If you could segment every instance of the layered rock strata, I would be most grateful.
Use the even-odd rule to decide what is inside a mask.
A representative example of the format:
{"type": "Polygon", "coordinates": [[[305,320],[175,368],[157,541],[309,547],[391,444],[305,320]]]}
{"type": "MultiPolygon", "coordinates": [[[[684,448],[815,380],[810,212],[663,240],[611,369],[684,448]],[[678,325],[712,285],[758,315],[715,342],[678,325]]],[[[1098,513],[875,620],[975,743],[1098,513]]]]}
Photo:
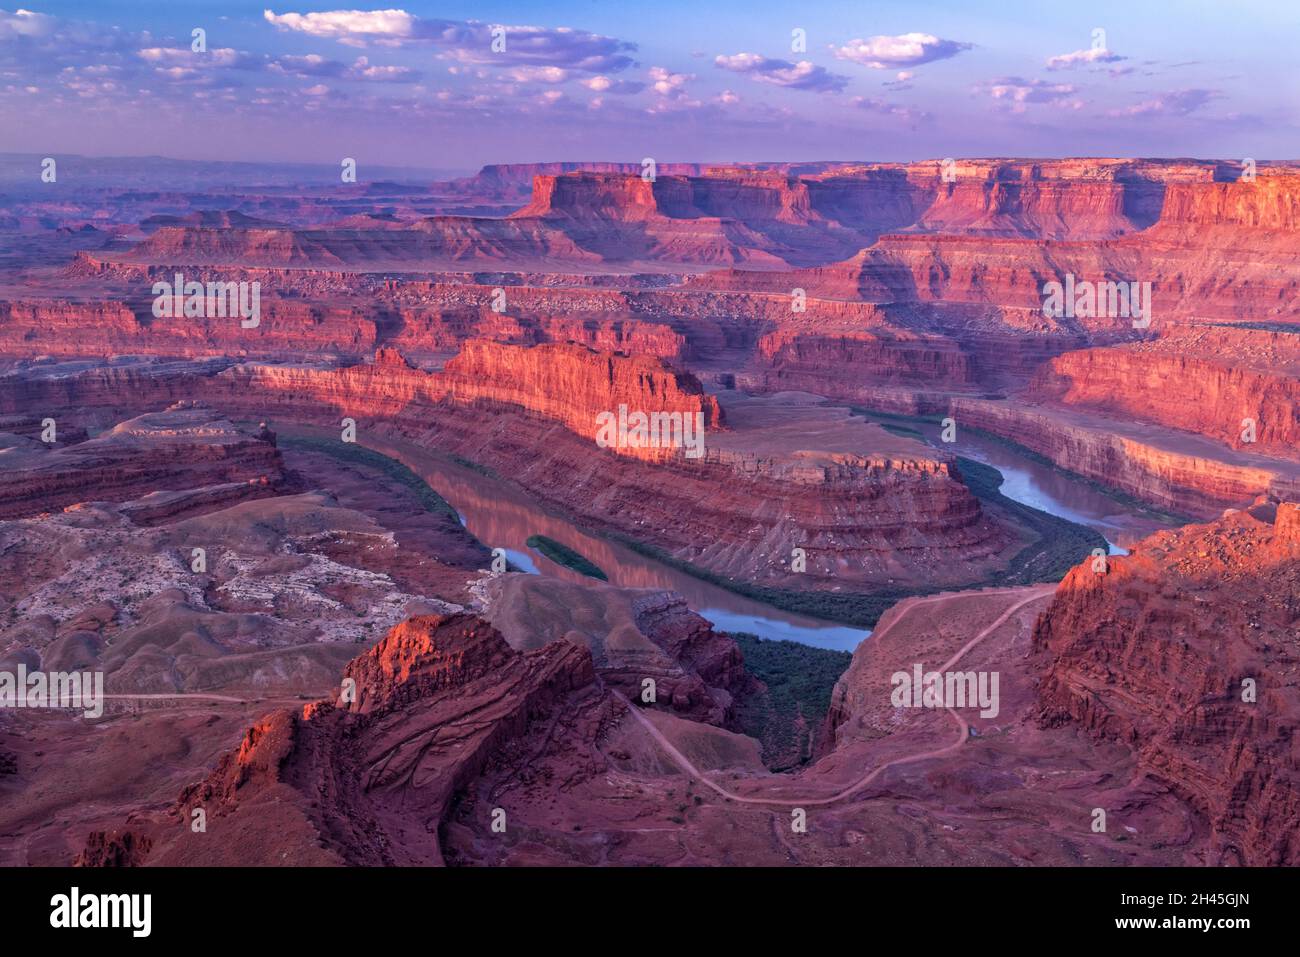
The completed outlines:
{"type": "Polygon", "coordinates": [[[1286,502],[1234,512],[1213,523],[1157,534],[1129,556],[1111,559],[1104,575],[1085,564],[1070,572],[1036,626],[1034,642],[1044,665],[1040,717],[1049,726],[1074,723],[1095,739],[1123,742],[1137,754],[1142,769],[1190,800],[1208,819],[1211,831],[1208,864],[1293,865],[1300,862],[1300,765],[1294,741],[1300,714],[1300,686],[1293,676],[1300,658],[1300,615],[1294,599],[1300,586],[1300,506],[1286,502]]]}

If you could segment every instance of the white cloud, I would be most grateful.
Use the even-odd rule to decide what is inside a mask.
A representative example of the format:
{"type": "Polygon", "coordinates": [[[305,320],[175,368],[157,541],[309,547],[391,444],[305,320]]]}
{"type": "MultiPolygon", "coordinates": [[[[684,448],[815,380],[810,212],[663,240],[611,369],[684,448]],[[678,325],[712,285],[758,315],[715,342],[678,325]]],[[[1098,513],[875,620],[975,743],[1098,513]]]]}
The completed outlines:
{"type": "Polygon", "coordinates": [[[1042,104],[1075,110],[1083,108],[1083,101],[1076,97],[1077,87],[1067,83],[1052,83],[1039,79],[1027,79],[1013,76],[999,78],[976,87],[977,91],[985,92],[994,99],[1008,104],[1014,113],[1025,113],[1028,104],[1042,104]]]}
{"type": "Polygon", "coordinates": [[[1056,70],[1075,67],[1081,64],[1110,63],[1127,59],[1104,47],[1097,47],[1084,50],[1080,50],[1065,54],[1049,57],[1046,62],[1048,70],[1056,70]]]}
{"type": "Polygon", "coordinates": [[[566,81],[571,76],[569,71],[557,66],[520,66],[509,70],[507,75],[518,82],[531,82],[560,83],[566,81]]]}
{"type": "Polygon", "coordinates": [[[969,43],[944,39],[928,34],[913,32],[896,36],[880,35],[865,39],[854,39],[839,48],[832,48],[837,58],[851,61],[876,69],[888,69],[903,66],[913,66],[951,57],[974,46],[969,43]]]}
{"type": "Polygon", "coordinates": [[[1117,117],[1124,116],[1161,115],[1183,116],[1201,108],[1212,100],[1222,97],[1221,91],[1206,89],[1184,89],[1164,93],[1130,107],[1108,111],[1109,115],[1117,117]]]}
{"type": "Polygon", "coordinates": [[[419,76],[419,71],[406,67],[386,65],[372,65],[366,56],[360,56],[344,76],[350,79],[386,83],[399,83],[414,82],[419,76]]]}
{"type": "Polygon", "coordinates": [[[175,66],[193,69],[225,68],[250,70],[260,68],[265,62],[265,57],[229,48],[220,48],[202,52],[195,52],[187,48],[173,48],[151,47],[137,51],[137,55],[142,59],[156,66],[175,66]]]}
{"type": "Polygon", "coordinates": [[[714,62],[717,67],[748,76],[755,81],[788,88],[810,90],[821,92],[837,92],[843,90],[849,78],[832,72],[807,60],[794,63],[779,59],[768,58],[756,53],[742,53],[729,56],[717,55],[714,62]]]}
{"type": "Polygon", "coordinates": [[[686,84],[696,78],[693,74],[675,73],[663,67],[655,66],[649,69],[648,74],[652,82],[651,87],[660,98],[647,110],[652,113],[658,113],[677,108],[691,108],[701,106],[700,101],[691,99],[687,93],[686,84]]]}
{"type": "Polygon", "coordinates": [[[695,77],[689,74],[673,73],[665,68],[656,66],[649,69],[649,75],[653,83],[653,90],[663,96],[674,96],[684,92],[685,84],[695,77]]]}
{"type": "Polygon", "coordinates": [[[392,39],[405,39],[414,36],[417,18],[403,10],[397,9],[367,11],[343,10],[323,12],[276,14],[267,8],[263,13],[266,21],[278,27],[324,38],[339,39],[385,38],[392,39]]]}
{"type": "Polygon", "coordinates": [[[597,93],[610,93],[624,95],[638,92],[644,88],[645,84],[640,82],[618,79],[613,79],[604,75],[597,75],[580,81],[582,85],[597,93]]]}
{"type": "Polygon", "coordinates": [[[294,31],[354,46],[399,46],[423,44],[442,48],[444,57],[465,63],[503,66],[550,65],[589,73],[621,71],[635,64],[628,52],[636,49],[635,44],[574,28],[494,24],[472,20],[424,19],[401,9],[364,11],[352,10],[277,14],[268,9],[263,12],[265,20],[280,29],[294,31]],[[503,29],[504,49],[494,42],[503,29]]]}

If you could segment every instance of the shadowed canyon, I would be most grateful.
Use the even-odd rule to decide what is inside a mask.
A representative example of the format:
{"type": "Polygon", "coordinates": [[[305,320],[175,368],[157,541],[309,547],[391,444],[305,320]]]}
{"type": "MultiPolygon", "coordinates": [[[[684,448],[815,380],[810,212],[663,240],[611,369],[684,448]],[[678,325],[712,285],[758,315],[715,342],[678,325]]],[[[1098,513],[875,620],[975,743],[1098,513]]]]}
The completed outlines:
{"type": "Polygon", "coordinates": [[[1300,164],[1191,160],[1006,158],[898,163],[617,164],[514,164],[442,181],[288,186],[258,179],[163,189],[101,179],[6,187],[0,234],[0,674],[100,676],[99,701],[0,708],[0,863],[8,865],[1297,865],[1300,849],[1300,164]]]}

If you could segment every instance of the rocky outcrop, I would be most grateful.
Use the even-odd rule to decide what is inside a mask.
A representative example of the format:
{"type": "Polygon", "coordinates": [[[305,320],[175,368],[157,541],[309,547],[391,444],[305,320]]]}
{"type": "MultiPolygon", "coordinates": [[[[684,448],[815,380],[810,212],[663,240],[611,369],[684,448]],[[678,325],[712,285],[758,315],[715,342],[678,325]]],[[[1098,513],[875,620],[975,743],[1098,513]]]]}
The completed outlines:
{"type": "Polygon", "coordinates": [[[1300,716],[1300,691],[1292,677],[1298,659],[1296,594],[1300,586],[1300,506],[1282,503],[1235,512],[1212,524],[1161,533],[1147,540],[1130,556],[1112,558],[1104,575],[1083,564],[1068,575],[1036,627],[1034,642],[1045,668],[1039,691],[1041,720],[1049,726],[1073,722],[1095,739],[1123,742],[1136,752],[1142,769],[1192,802],[1208,819],[1211,830],[1208,864],[1293,865],[1300,863],[1300,768],[1294,739],[1300,716]]]}
{"type": "Polygon", "coordinates": [[[207,407],[181,407],[158,413],[150,413],[122,423],[93,439],[56,449],[36,440],[16,438],[4,448],[0,438],[0,519],[60,510],[73,503],[92,501],[122,501],[158,491],[194,489],[205,486],[229,486],[228,493],[216,499],[226,503],[270,493],[283,480],[283,464],[274,442],[239,429],[207,407]]]}
{"type": "MultiPolygon", "coordinates": [[[[62,357],[96,357],[115,354],[174,356],[226,355],[253,358],[319,358],[322,354],[361,357],[386,344],[412,356],[445,358],[469,339],[480,338],[509,343],[574,342],[596,349],[679,359],[691,354],[686,335],[662,321],[637,319],[626,296],[618,291],[510,288],[505,313],[491,308],[497,287],[469,284],[412,283],[378,292],[369,302],[341,303],[349,292],[329,293],[330,305],[264,293],[257,327],[245,328],[236,317],[155,318],[149,301],[66,302],[44,298],[0,303],[0,348],[9,358],[62,357]]],[[[143,277],[133,295],[150,287],[143,277]]]]}
{"type": "Polygon", "coordinates": [[[85,361],[20,363],[0,375],[0,415],[56,417],[56,436],[75,434],[85,416],[77,413],[92,410],[116,423],[143,410],[152,411],[195,400],[196,380],[232,366],[236,362],[223,358],[172,361],[134,357],[103,362],[85,361]]]}
{"type": "Polygon", "coordinates": [[[599,255],[583,250],[564,232],[541,221],[438,216],[390,229],[307,228],[248,228],[233,230],[202,226],[164,227],[123,253],[81,255],[82,271],[137,265],[215,267],[229,266],[341,268],[354,271],[380,271],[414,267],[427,272],[430,266],[463,263],[540,263],[559,260],[571,263],[599,263],[599,255]]]}
{"type": "Polygon", "coordinates": [[[488,608],[485,615],[516,651],[531,651],[555,640],[567,640],[588,649],[603,683],[634,701],[650,701],[680,717],[736,730],[735,702],[754,691],[753,679],[745,672],[739,648],[732,639],[714,632],[708,621],[691,611],[682,597],[677,593],[574,583],[538,575],[506,575],[494,578],[482,586],[488,608]]]}
{"type": "Polygon", "coordinates": [[[531,202],[510,217],[516,219],[563,216],[584,219],[613,219],[623,221],[645,220],[661,215],[657,198],[662,189],[658,182],[637,175],[576,171],[560,175],[538,174],[533,181],[531,202]]]}
{"type": "Polygon", "coordinates": [[[870,401],[880,386],[922,386],[940,383],[954,392],[978,388],[972,362],[957,343],[944,337],[911,333],[892,325],[837,333],[816,321],[797,326],[791,325],[761,337],[758,344],[758,357],[771,367],[761,372],[762,391],[803,390],[846,401],[870,401]]]}
{"type": "Polygon", "coordinates": [[[1300,227],[1300,173],[1294,170],[1268,168],[1260,171],[1253,181],[1239,180],[1232,182],[1190,182],[1170,183],[1166,189],[1157,227],[1162,231],[1186,227],[1213,227],[1226,226],[1294,232],[1300,227]]]}
{"type": "MultiPolygon", "coordinates": [[[[166,356],[245,355],[276,357],[329,353],[358,354],[372,351],[391,320],[380,312],[359,307],[325,305],[268,296],[260,301],[260,317],[256,327],[244,327],[239,316],[155,318],[152,314],[152,299],[144,298],[131,302],[65,302],[44,299],[0,303],[0,348],[10,357],[63,356],[99,356],[117,354],[148,354],[166,356]]],[[[151,286],[144,280],[132,293],[145,297],[151,286]]]]}
{"type": "Polygon", "coordinates": [[[99,831],[91,833],[86,845],[73,862],[73,867],[130,867],[143,865],[152,847],[152,839],[127,828],[111,832],[99,831]]]}
{"type": "Polygon", "coordinates": [[[125,351],[144,342],[144,326],[133,310],[119,302],[99,302],[79,303],[56,300],[0,303],[0,339],[6,355],[14,357],[58,352],[56,344],[62,340],[66,348],[77,348],[77,354],[85,354],[76,344],[87,339],[100,349],[101,356],[106,352],[125,351]]]}
{"type": "MultiPolygon", "coordinates": [[[[528,653],[514,652],[491,626],[469,614],[416,617],[393,628],[381,642],[347,666],[339,696],[266,716],[250,728],[237,749],[224,757],[208,779],[185,790],[172,812],[184,820],[202,807],[219,842],[172,840],[151,861],[276,863],[277,847],[258,847],[250,837],[258,828],[259,805],[274,794],[285,806],[279,810],[290,832],[303,834],[334,861],[358,865],[435,865],[444,863],[439,833],[453,796],[536,722],[558,722],[579,742],[597,735],[620,707],[597,689],[589,652],[574,644],[559,641],[528,653]]],[[[591,767],[574,767],[575,776],[601,771],[598,752],[589,747],[591,767]]]]}
{"type": "MultiPolygon", "coordinates": [[[[638,163],[596,162],[556,162],[484,165],[477,174],[435,186],[440,193],[482,201],[526,203],[533,194],[536,179],[540,176],[552,177],[575,172],[609,173],[640,176],[643,167],[638,163]]],[[[656,170],[666,175],[700,175],[706,168],[703,164],[683,163],[659,163],[656,170]]]]}
{"type": "Polygon", "coordinates": [[[928,231],[951,233],[988,233],[994,235],[1020,234],[1052,239],[1107,238],[1133,231],[1134,223],[1126,216],[1124,184],[1113,181],[1091,180],[1080,181],[1009,177],[1000,169],[984,180],[961,176],[948,188],[939,188],[935,199],[920,219],[919,226],[928,231]]]}

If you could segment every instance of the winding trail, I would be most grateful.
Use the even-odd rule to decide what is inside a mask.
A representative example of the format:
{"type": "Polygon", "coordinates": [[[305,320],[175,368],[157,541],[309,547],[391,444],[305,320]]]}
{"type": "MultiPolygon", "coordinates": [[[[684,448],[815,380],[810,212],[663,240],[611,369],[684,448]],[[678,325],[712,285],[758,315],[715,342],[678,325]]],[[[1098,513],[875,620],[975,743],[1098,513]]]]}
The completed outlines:
{"type": "MultiPolygon", "coordinates": [[[[673,745],[641,710],[616,691],[616,695],[626,704],[635,718],[681,770],[723,797],[738,803],[797,807],[824,806],[838,802],[864,788],[887,770],[895,766],[923,761],[942,756],[961,748],[969,738],[969,723],[953,709],[947,709],[960,727],[959,737],[947,746],[891,760],[877,767],[847,787],[827,797],[801,799],[752,797],[735,793],[712,780],[673,745]]],[[[1034,586],[1023,599],[1011,605],[993,622],[966,643],[936,670],[947,671],[980,642],[999,628],[1024,606],[1054,592],[1057,585],[1034,586]]],[[[883,632],[877,632],[872,639],[877,640],[918,605],[951,601],[974,594],[987,595],[1026,591],[1018,588],[974,593],[958,593],[915,599],[900,612],[883,632]]]]}

